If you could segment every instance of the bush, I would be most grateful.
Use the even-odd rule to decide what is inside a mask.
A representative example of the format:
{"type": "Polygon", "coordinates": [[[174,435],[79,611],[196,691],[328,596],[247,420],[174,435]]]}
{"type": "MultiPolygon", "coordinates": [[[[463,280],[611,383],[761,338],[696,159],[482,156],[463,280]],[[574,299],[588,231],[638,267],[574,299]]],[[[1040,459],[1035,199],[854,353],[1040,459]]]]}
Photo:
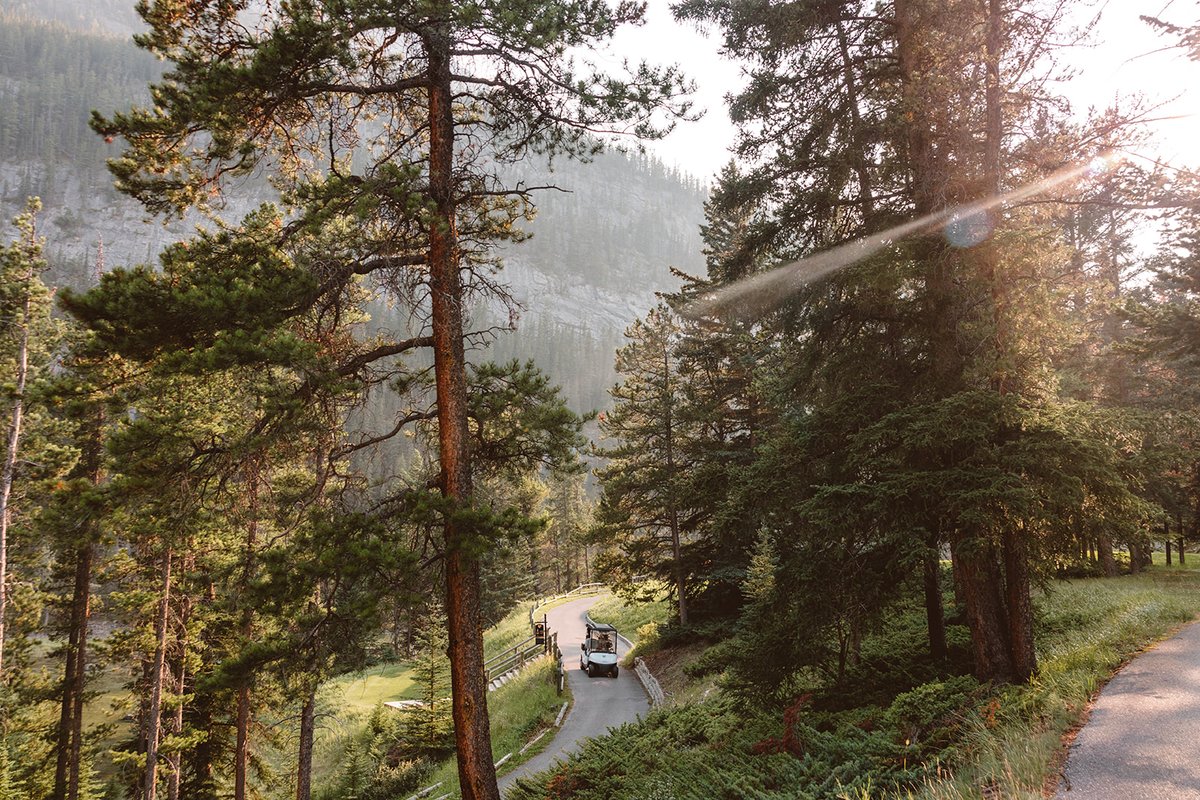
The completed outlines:
{"type": "Polygon", "coordinates": [[[972,676],[961,676],[923,684],[896,697],[886,711],[884,717],[907,747],[916,747],[922,756],[932,755],[951,745],[960,732],[964,719],[980,690],[980,685],[972,676]]]}

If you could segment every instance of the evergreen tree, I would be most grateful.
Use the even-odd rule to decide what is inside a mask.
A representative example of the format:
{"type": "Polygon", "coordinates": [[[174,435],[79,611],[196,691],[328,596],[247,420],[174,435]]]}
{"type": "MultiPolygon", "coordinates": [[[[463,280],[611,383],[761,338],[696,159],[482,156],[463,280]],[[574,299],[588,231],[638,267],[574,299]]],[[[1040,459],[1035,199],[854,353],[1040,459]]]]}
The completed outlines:
{"type": "Polygon", "coordinates": [[[620,585],[647,569],[665,580],[673,592],[681,624],[688,624],[688,575],[685,568],[684,549],[695,526],[682,502],[682,480],[690,465],[683,458],[682,443],[687,435],[678,418],[683,389],[675,349],[680,329],[671,309],[661,304],[627,330],[627,344],[617,351],[616,367],[624,379],[611,390],[615,406],[600,423],[601,433],[616,444],[599,452],[608,462],[598,473],[604,484],[597,518],[617,548],[597,567],[620,585]]]}
{"type": "MultiPolygon", "coordinates": [[[[10,530],[14,515],[13,492],[22,456],[24,429],[29,408],[28,394],[48,367],[56,342],[55,326],[50,319],[49,293],[40,278],[47,265],[42,255],[43,243],[37,235],[36,220],[41,201],[30,199],[23,214],[15,220],[18,238],[0,250],[0,322],[3,326],[2,365],[8,411],[5,419],[7,432],[0,474],[0,687],[11,684],[5,671],[4,653],[9,603],[9,546],[10,530]]],[[[8,702],[0,702],[0,726],[7,715],[8,702]]]]}
{"type": "MultiPolygon", "coordinates": [[[[485,279],[487,250],[495,242],[514,237],[513,221],[523,215],[527,188],[502,186],[481,161],[456,149],[455,140],[483,142],[492,161],[516,161],[532,153],[587,155],[598,148],[588,131],[616,123],[647,137],[660,133],[659,119],[681,110],[674,99],[682,87],[676,73],[641,66],[623,81],[586,69],[576,76],[573,51],[609,38],[618,26],[641,18],[640,7],[533,1],[522,6],[444,2],[384,7],[376,2],[306,3],[267,9],[255,25],[231,24],[237,12],[225,2],[156,1],[140,9],[150,29],[137,41],[175,66],[152,90],[156,108],[92,120],[96,131],[128,141],[127,155],[111,163],[121,187],[154,210],[165,211],[205,203],[227,173],[245,173],[270,156],[291,183],[300,213],[290,231],[346,212],[357,216],[348,245],[353,255],[322,282],[342,285],[356,274],[377,277],[395,286],[415,288],[423,279],[405,269],[416,264],[428,267],[429,343],[434,351],[441,490],[449,505],[469,509],[473,492],[464,341],[464,303],[474,279],[485,279]],[[367,160],[351,170],[348,160],[353,151],[367,160]],[[326,177],[310,177],[317,166],[326,168],[326,177]],[[375,119],[373,130],[359,123],[375,119]]],[[[465,798],[496,797],[482,673],[476,534],[457,510],[444,516],[446,590],[460,778],[465,798]]]]}

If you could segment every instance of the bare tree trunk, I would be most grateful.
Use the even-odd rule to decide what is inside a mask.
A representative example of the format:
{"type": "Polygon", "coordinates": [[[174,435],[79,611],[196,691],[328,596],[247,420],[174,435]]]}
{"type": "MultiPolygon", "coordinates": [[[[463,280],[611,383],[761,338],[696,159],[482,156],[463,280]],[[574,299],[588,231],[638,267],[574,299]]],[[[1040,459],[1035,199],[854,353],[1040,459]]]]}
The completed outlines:
{"type": "MultiPolygon", "coordinates": [[[[237,691],[236,702],[234,777],[234,800],[246,800],[249,763],[249,745],[252,714],[251,701],[251,689],[248,676],[237,691]]],[[[260,465],[255,461],[248,466],[249,502],[245,550],[243,565],[242,592],[246,591],[253,573],[255,561],[255,549],[257,545],[257,528],[259,476],[260,465]]],[[[243,604],[240,627],[243,640],[248,642],[252,639],[254,631],[254,615],[244,596],[241,600],[243,604]]]]}
{"type": "Polygon", "coordinates": [[[81,708],[86,676],[87,625],[90,614],[90,585],[93,550],[91,543],[87,542],[77,551],[75,576],[66,653],[60,717],[58,733],[54,797],[72,800],[78,795],[77,787],[78,763],[81,753],[81,708]]]}
{"type": "Polygon", "coordinates": [[[162,713],[162,701],[169,622],[169,610],[173,553],[169,547],[163,555],[162,563],[161,594],[156,622],[156,645],[152,670],[151,696],[149,702],[149,714],[147,730],[146,766],[144,778],[144,800],[156,800],[158,779],[158,755],[162,713]]]}
{"type": "Polygon", "coordinates": [[[296,800],[311,800],[313,751],[315,724],[315,699],[317,685],[316,681],[312,681],[304,699],[301,713],[297,767],[296,800]]]}
{"type": "Polygon", "coordinates": [[[10,500],[21,436],[28,369],[28,358],[32,301],[31,293],[34,274],[34,263],[31,258],[25,278],[25,292],[18,345],[14,396],[10,417],[3,465],[0,471],[0,683],[4,682],[4,646],[6,631],[8,564],[8,533],[11,517],[10,500]]]}
{"type": "Polygon", "coordinates": [[[1164,541],[1165,545],[1165,558],[1167,567],[1172,565],[1172,542],[1168,532],[1168,533],[1164,541]]]}
{"type": "MultiPolygon", "coordinates": [[[[181,593],[180,602],[180,616],[176,644],[178,655],[176,666],[173,670],[174,676],[174,691],[178,699],[175,705],[170,733],[176,736],[182,734],[184,719],[184,704],[183,699],[186,693],[186,683],[187,679],[186,666],[188,650],[188,629],[192,607],[191,599],[181,593]]],[[[180,800],[182,777],[182,754],[178,749],[169,754],[167,759],[171,770],[168,782],[168,800],[180,800]]],[[[185,558],[183,570],[185,576],[192,573],[194,569],[194,556],[189,553],[185,558]]]]}
{"type": "Polygon", "coordinates": [[[1118,568],[1113,553],[1113,547],[1112,542],[1107,535],[1100,534],[1097,541],[1100,561],[1103,573],[1107,577],[1115,577],[1118,573],[1118,568]]]}
{"type": "MultiPolygon", "coordinates": [[[[429,142],[429,191],[435,207],[430,227],[429,274],[436,392],[439,432],[440,483],[443,494],[455,506],[467,506],[473,499],[466,407],[467,396],[463,332],[463,293],[456,229],[456,204],[454,180],[454,129],[449,29],[442,28],[427,35],[422,43],[427,57],[429,142]]],[[[480,564],[471,544],[472,534],[453,513],[446,515],[444,527],[445,551],[446,606],[448,618],[448,651],[451,667],[452,708],[462,800],[500,800],[491,745],[482,646],[480,564]]],[[[450,18],[449,3],[443,0],[435,5],[450,18]]]]}
{"type": "Polygon", "coordinates": [[[967,619],[971,632],[975,677],[982,681],[1012,681],[1015,671],[1008,639],[1008,624],[1000,595],[1000,577],[992,545],[968,541],[964,536],[954,543],[958,553],[956,566],[961,576],[967,619]]]}
{"type": "Polygon", "coordinates": [[[947,658],[948,653],[943,605],[940,584],[940,562],[937,549],[938,545],[937,536],[933,535],[929,543],[930,546],[924,560],[924,597],[927,621],[927,627],[931,659],[940,662],[947,658]]]}
{"type": "Polygon", "coordinates": [[[1028,681],[1036,672],[1037,668],[1033,632],[1033,617],[1028,566],[1028,546],[1023,528],[1005,530],[1004,538],[1004,550],[1009,637],[1015,678],[1022,682],[1028,681]]]}
{"type": "Polygon", "coordinates": [[[234,796],[235,800],[246,800],[249,759],[249,734],[251,719],[251,700],[250,689],[249,685],[244,685],[237,691],[236,702],[235,735],[235,775],[234,796]]]}

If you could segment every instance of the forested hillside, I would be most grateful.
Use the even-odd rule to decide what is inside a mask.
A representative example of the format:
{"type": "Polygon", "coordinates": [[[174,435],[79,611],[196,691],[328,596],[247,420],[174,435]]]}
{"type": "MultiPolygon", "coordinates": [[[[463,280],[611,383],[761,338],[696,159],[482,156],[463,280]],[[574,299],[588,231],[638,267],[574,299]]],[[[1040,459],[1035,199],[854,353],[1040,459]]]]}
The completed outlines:
{"type": "MultiPolygon", "coordinates": [[[[669,267],[695,272],[702,267],[698,229],[705,190],[697,181],[665,168],[653,158],[635,153],[606,153],[588,165],[560,158],[552,168],[535,161],[510,170],[509,177],[530,186],[556,186],[536,193],[536,219],[523,225],[533,238],[501,251],[514,298],[524,307],[516,332],[502,334],[491,352],[498,358],[536,358],[565,389],[574,408],[585,410],[604,407],[613,378],[612,355],[625,327],[655,302],[654,292],[675,287],[669,267]]],[[[0,168],[0,215],[11,220],[29,196],[43,198],[51,283],[79,287],[92,284],[101,246],[106,267],[154,262],[163,246],[186,236],[199,217],[171,223],[150,222],[142,211],[115,190],[103,162],[119,154],[119,145],[96,135],[86,124],[92,110],[106,111],[146,101],[148,84],[161,74],[162,65],[117,32],[135,19],[123,3],[99,4],[65,2],[42,4],[8,3],[0,14],[0,168]]],[[[233,219],[274,194],[261,176],[245,182],[246,193],[230,200],[223,216],[233,219]]],[[[391,328],[408,324],[382,304],[372,310],[377,325],[391,328]]],[[[477,312],[480,327],[509,324],[509,311],[477,312]]]]}

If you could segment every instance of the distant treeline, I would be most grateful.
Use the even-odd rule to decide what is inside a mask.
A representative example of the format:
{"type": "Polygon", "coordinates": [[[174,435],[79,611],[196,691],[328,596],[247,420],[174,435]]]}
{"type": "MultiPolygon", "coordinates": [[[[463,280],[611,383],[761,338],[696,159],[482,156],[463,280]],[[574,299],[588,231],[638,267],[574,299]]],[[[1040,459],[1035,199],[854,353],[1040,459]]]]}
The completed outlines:
{"type": "Polygon", "coordinates": [[[119,109],[147,98],[147,84],[160,78],[162,65],[128,41],[109,35],[81,35],[60,24],[26,19],[12,13],[0,12],[0,159],[6,162],[38,161],[59,164],[68,163],[88,169],[97,169],[118,150],[91,131],[87,123],[92,109],[119,109]]]}

